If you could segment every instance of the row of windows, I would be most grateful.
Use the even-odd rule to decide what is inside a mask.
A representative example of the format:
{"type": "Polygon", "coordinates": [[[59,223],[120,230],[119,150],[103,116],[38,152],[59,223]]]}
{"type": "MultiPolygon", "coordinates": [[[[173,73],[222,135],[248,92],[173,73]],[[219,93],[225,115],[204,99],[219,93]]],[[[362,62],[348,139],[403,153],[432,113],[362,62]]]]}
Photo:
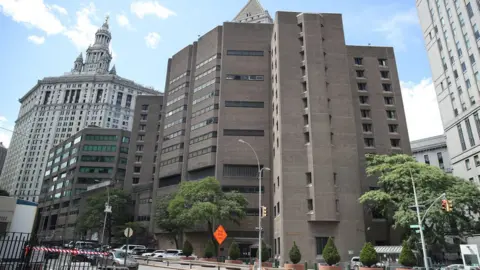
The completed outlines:
{"type": "Polygon", "coordinates": [[[181,130],[177,131],[173,133],[169,134],[165,136],[164,137],[164,141],[169,140],[179,136],[183,136],[185,134],[185,130],[181,130]]]}
{"type": "Polygon", "coordinates": [[[183,149],[184,147],[184,143],[178,143],[180,144],[176,144],[162,149],[162,153],[166,153],[171,152],[178,149],[183,149]]]}
{"type": "Polygon", "coordinates": [[[170,81],[169,83],[171,84],[189,75],[189,73],[191,72],[187,71],[182,74],[178,76],[171,80],[170,81]]]}
{"type": "Polygon", "coordinates": [[[194,100],[193,100],[192,104],[194,105],[201,102],[206,100],[212,97],[217,96],[219,95],[219,91],[218,90],[214,90],[216,91],[211,92],[208,94],[198,98],[194,100]]]}
{"type": "Polygon", "coordinates": [[[172,158],[161,162],[160,165],[160,167],[166,166],[172,164],[180,162],[183,162],[183,156],[179,156],[179,157],[172,158]]]}
{"type": "Polygon", "coordinates": [[[227,50],[227,55],[234,56],[264,56],[264,52],[262,51],[258,51],[240,50],[227,50]]]}
{"type": "Polygon", "coordinates": [[[195,93],[201,90],[206,88],[211,85],[215,84],[217,81],[217,79],[213,79],[205,83],[194,88],[193,92],[195,93]]]}
{"type": "Polygon", "coordinates": [[[85,140],[90,141],[117,141],[118,137],[114,135],[86,135],[85,138],[85,140]]]}
{"type": "Polygon", "coordinates": [[[217,149],[216,146],[211,146],[209,147],[208,147],[194,151],[190,153],[189,154],[189,158],[193,158],[194,157],[199,156],[213,152],[216,152],[217,149]]]}
{"type": "MultiPolygon", "coordinates": [[[[228,177],[241,177],[254,178],[258,177],[259,170],[257,165],[240,165],[224,164],[223,171],[223,176],[228,177]]],[[[262,165],[261,168],[263,167],[262,165]]]]}
{"type": "Polygon", "coordinates": [[[170,95],[184,88],[186,88],[190,85],[189,84],[187,81],[186,83],[184,83],[176,87],[169,91],[169,95],[170,95]]]}
{"type": "Polygon", "coordinates": [[[219,108],[218,104],[215,104],[208,106],[204,108],[198,110],[192,113],[192,118],[198,117],[199,116],[210,111],[214,110],[219,108]]]}
{"type": "Polygon", "coordinates": [[[253,108],[264,108],[264,102],[256,101],[225,101],[225,107],[236,107],[253,108]]]}
{"type": "Polygon", "coordinates": [[[228,74],[226,77],[227,80],[239,80],[256,81],[262,81],[264,80],[264,76],[262,75],[242,75],[228,74]]]}
{"type": "Polygon", "coordinates": [[[195,80],[197,80],[205,76],[207,76],[207,75],[220,70],[220,66],[216,66],[200,74],[195,77],[195,80]]]}
{"type": "Polygon", "coordinates": [[[191,131],[195,130],[200,128],[211,124],[218,123],[218,119],[217,117],[213,117],[206,120],[191,126],[191,131]]]}
{"type": "MultiPolygon", "coordinates": [[[[368,91],[367,84],[368,83],[357,83],[357,87],[359,91],[368,91]]],[[[385,83],[383,83],[382,86],[382,90],[385,92],[392,92],[392,88],[391,84],[385,83]]]]}
{"type": "Polygon", "coordinates": [[[202,141],[204,141],[212,138],[216,138],[217,136],[217,132],[215,131],[213,132],[209,132],[209,133],[198,136],[191,139],[190,140],[190,145],[198,143],[202,141]]]}
{"type": "Polygon", "coordinates": [[[83,151],[101,152],[114,152],[117,150],[117,146],[113,145],[84,145],[83,147],[83,151]]]}
{"type": "MultiPolygon", "coordinates": [[[[258,194],[259,190],[258,186],[222,186],[222,190],[225,192],[232,192],[245,193],[249,193],[258,194]]],[[[262,193],[264,193],[264,188],[262,185],[262,193]]]]}
{"type": "Polygon", "coordinates": [[[166,115],[166,117],[172,116],[174,114],[182,111],[187,110],[187,106],[185,105],[178,107],[173,110],[169,111],[166,115]]]}
{"type": "MultiPolygon", "coordinates": [[[[364,138],[364,146],[368,148],[372,148],[375,147],[375,142],[374,138],[364,138]]],[[[401,147],[400,143],[400,139],[390,139],[390,141],[391,147],[395,148],[399,148],[401,147]]]]}
{"type": "Polygon", "coordinates": [[[196,69],[197,69],[209,63],[210,62],[215,60],[216,59],[220,59],[221,57],[221,55],[220,54],[216,54],[207,59],[203,61],[196,65],[196,69]]]}
{"type": "Polygon", "coordinates": [[[80,167],[79,172],[82,173],[88,173],[105,174],[109,174],[113,172],[113,168],[111,167],[80,167]]]}
{"type": "Polygon", "coordinates": [[[237,129],[224,129],[223,132],[224,134],[222,135],[227,136],[264,136],[264,130],[255,130],[237,129]]]}
{"type": "Polygon", "coordinates": [[[182,95],[172,100],[167,102],[166,106],[168,106],[174,103],[184,99],[187,97],[187,94],[183,94],[185,95],[182,95]]]}
{"type": "Polygon", "coordinates": [[[179,119],[165,125],[164,130],[165,130],[178,124],[184,123],[186,122],[186,118],[182,118],[180,119],[179,119]]]}
{"type": "Polygon", "coordinates": [[[115,161],[115,157],[113,156],[90,156],[82,155],[81,157],[81,161],[88,162],[113,162],[115,161]]]}

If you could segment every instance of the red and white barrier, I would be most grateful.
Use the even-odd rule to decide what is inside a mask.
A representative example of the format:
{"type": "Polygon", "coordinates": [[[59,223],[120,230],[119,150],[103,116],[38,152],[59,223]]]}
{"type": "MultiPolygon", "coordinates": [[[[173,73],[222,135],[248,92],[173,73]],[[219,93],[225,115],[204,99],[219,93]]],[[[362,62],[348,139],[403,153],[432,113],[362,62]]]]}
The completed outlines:
{"type": "Polygon", "coordinates": [[[49,252],[62,253],[66,253],[75,255],[79,254],[96,255],[108,255],[108,252],[102,252],[88,251],[73,249],[59,249],[55,248],[37,247],[33,247],[33,250],[44,251],[49,252]]]}

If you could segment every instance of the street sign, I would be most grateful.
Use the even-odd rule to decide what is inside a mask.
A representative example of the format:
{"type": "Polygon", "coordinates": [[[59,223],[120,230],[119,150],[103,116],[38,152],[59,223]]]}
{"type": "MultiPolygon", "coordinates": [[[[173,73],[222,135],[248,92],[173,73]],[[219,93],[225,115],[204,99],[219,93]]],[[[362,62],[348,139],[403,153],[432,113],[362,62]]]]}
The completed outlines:
{"type": "Polygon", "coordinates": [[[124,230],[124,233],[125,237],[129,238],[130,237],[133,235],[133,229],[128,227],[124,230]]]}
{"type": "Polygon", "coordinates": [[[221,245],[227,237],[227,234],[223,226],[221,225],[219,225],[214,233],[214,236],[219,245],[221,245]]]}
{"type": "Polygon", "coordinates": [[[413,224],[411,225],[410,226],[411,229],[416,229],[420,227],[418,224],[413,224]]]}

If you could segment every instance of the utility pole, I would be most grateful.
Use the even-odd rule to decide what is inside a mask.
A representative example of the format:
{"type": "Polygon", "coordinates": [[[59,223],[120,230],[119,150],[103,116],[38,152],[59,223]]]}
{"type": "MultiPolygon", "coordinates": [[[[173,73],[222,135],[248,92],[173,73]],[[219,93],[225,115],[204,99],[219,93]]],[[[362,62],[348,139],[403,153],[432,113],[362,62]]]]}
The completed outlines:
{"type": "Polygon", "coordinates": [[[426,270],[429,270],[425,241],[424,237],[422,224],[422,220],[420,216],[420,213],[418,201],[415,184],[411,170],[410,168],[410,172],[411,180],[413,188],[415,204],[418,222],[419,229],[423,253],[424,266],[426,270]]]}

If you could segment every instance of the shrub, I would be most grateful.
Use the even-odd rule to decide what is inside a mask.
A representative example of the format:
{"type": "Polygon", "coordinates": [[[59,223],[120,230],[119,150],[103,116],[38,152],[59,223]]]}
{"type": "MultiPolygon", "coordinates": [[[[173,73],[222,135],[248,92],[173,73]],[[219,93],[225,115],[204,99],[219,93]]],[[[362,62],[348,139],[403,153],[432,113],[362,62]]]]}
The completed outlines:
{"type": "Polygon", "coordinates": [[[187,240],[186,240],[183,245],[183,249],[182,250],[183,254],[187,257],[191,256],[193,253],[193,247],[189,241],[187,240]]]}
{"type": "Polygon", "coordinates": [[[322,255],[326,263],[331,266],[337,264],[341,259],[337,249],[332,238],[329,238],[325,247],[324,247],[322,255]]]}
{"type": "Polygon", "coordinates": [[[297,264],[301,259],[301,254],[299,249],[295,241],[290,251],[289,252],[289,257],[291,261],[293,264],[297,264]]]}
{"type": "Polygon", "coordinates": [[[207,243],[207,244],[204,251],[204,258],[211,258],[214,256],[215,250],[214,252],[215,247],[212,241],[213,240],[209,240],[207,243]]]}
{"type": "Polygon", "coordinates": [[[240,256],[240,250],[238,245],[235,241],[233,242],[232,242],[231,246],[230,246],[228,254],[229,254],[229,258],[232,260],[237,260],[240,256]]]}
{"type": "Polygon", "coordinates": [[[402,250],[399,257],[399,263],[407,267],[412,267],[416,265],[416,258],[414,254],[406,241],[404,241],[402,246],[402,250]]]}
{"type": "Polygon", "coordinates": [[[377,254],[372,244],[368,242],[363,246],[363,247],[360,253],[360,261],[363,265],[365,267],[370,267],[374,265],[378,262],[377,255],[377,254]]]}
{"type": "MultiPolygon", "coordinates": [[[[270,250],[268,246],[267,246],[265,242],[262,241],[262,248],[261,252],[262,250],[261,256],[262,254],[262,262],[265,262],[269,260],[270,256],[270,250]]],[[[257,254],[256,256],[258,259],[259,255],[258,251],[257,249],[257,254]]]]}

